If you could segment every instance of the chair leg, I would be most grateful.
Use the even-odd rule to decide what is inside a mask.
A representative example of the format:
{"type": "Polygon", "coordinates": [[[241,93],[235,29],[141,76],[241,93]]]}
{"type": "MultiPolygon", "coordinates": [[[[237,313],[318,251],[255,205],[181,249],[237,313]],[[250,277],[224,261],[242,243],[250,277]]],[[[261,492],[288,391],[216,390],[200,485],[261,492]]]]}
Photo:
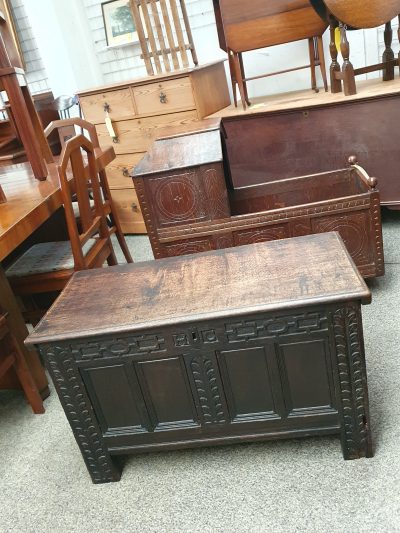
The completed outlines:
{"type": "Polygon", "coordinates": [[[336,46],[335,35],[336,30],[337,26],[337,21],[331,17],[330,24],[330,46],[329,46],[331,58],[330,73],[330,77],[331,93],[337,93],[342,92],[342,85],[341,80],[336,77],[336,73],[340,73],[340,66],[337,60],[338,55],[338,51],[336,46]]]}
{"type": "Polygon", "coordinates": [[[316,64],[315,53],[314,38],[312,37],[308,39],[309,45],[310,71],[311,69],[311,87],[313,91],[318,92],[319,92],[316,81],[316,64]]]}
{"type": "Polygon", "coordinates": [[[394,64],[386,64],[394,61],[394,53],[392,47],[392,37],[393,33],[391,23],[390,21],[386,23],[384,34],[385,50],[383,54],[382,61],[385,65],[383,71],[383,81],[389,81],[394,79],[394,64]]]}
{"type": "Polygon", "coordinates": [[[109,255],[107,258],[107,263],[109,266],[113,266],[118,265],[118,263],[114,250],[112,246],[111,239],[109,239],[110,243],[110,250],[111,250],[109,255]]]}
{"type": "Polygon", "coordinates": [[[325,92],[328,92],[328,86],[326,68],[326,67],[323,42],[322,36],[318,36],[317,38],[318,54],[318,58],[319,60],[321,73],[323,80],[325,92]]]}
{"type": "Polygon", "coordinates": [[[128,247],[124,236],[122,232],[117,227],[116,236],[119,244],[127,263],[132,263],[134,262],[128,247]]]}
{"type": "Polygon", "coordinates": [[[27,399],[32,409],[35,414],[41,414],[45,412],[42,399],[25,360],[23,355],[13,337],[11,338],[12,346],[15,356],[15,362],[14,367],[27,399]]]}

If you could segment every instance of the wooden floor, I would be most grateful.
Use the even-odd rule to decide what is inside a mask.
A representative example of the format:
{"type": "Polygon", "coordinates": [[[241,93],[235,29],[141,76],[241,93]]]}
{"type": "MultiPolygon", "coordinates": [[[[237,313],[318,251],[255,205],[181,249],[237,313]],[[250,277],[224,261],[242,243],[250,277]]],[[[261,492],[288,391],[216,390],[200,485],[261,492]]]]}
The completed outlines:
{"type": "Polygon", "coordinates": [[[380,79],[376,79],[364,81],[357,81],[357,86],[358,94],[350,96],[345,96],[343,92],[334,94],[330,92],[321,91],[317,94],[310,89],[299,91],[283,93],[255,98],[251,98],[251,106],[244,111],[240,101],[236,109],[233,104],[219,111],[207,118],[218,118],[241,115],[246,115],[270,111],[279,111],[287,109],[292,109],[332,104],[343,101],[349,101],[362,99],[372,97],[379,95],[383,96],[400,92],[400,79],[397,74],[395,80],[384,82],[380,79]]]}

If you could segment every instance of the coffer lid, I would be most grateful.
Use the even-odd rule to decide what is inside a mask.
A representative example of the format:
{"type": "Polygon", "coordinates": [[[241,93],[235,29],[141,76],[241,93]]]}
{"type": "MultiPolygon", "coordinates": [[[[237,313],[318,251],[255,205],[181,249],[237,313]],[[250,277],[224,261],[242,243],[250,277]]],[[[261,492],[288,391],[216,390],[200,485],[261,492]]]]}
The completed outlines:
{"type": "Polygon", "coordinates": [[[83,271],[76,273],[55,303],[25,342],[29,345],[124,333],[237,316],[356,300],[369,304],[371,295],[338,234],[328,233],[260,243],[140,263],[83,271]]]}
{"type": "Polygon", "coordinates": [[[174,170],[221,162],[223,159],[220,128],[213,125],[214,129],[191,133],[156,140],[148,152],[134,168],[130,174],[134,177],[143,177],[174,170]]]}

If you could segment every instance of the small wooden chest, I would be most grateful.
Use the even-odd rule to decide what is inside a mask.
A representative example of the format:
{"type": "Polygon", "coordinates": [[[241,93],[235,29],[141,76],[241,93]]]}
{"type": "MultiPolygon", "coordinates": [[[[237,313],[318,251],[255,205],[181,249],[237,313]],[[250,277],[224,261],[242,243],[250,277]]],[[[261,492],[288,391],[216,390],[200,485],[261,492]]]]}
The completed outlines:
{"type": "Polygon", "coordinates": [[[26,342],[40,348],[93,481],[99,483],[119,480],[120,475],[115,455],[168,449],[321,434],[340,434],[344,458],[349,459],[371,456],[367,387],[360,304],[370,302],[370,293],[350,258],[338,234],[326,233],[156,261],[78,272],[26,342]]]}

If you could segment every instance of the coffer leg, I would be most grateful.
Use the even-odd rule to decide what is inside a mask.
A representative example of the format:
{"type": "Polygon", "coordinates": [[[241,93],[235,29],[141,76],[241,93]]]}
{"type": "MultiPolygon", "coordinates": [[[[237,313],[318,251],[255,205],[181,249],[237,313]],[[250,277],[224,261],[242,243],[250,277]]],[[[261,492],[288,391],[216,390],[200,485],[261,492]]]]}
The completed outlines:
{"type": "Polygon", "coordinates": [[[237,82],[240,94],[243,107],[244,111],[246,108],[246,97],[244,85],[244,82],[242,78],[240,65],[239,54],[234,52],[230,50],[229,52],[232,56],[232,60],[234,68],[235,77],[237,82]]]}
{"type": "Polygon", "coordinates": [[[314,39],[313,37],[312,37],[308,39],[309,45],[309,57],[310,61],[311,79],[311,87],[313,91],[318,92],[320,92],[319,91],[317,87],[316,76],[316,55],[314,39]]]}
{"type": "Polygon", "coordinates": [[[251,103],[248,96],[247,83],[245,80],[245,73],[244,69],[243,58],[242,53],[239,53],[239,58],[241,74],[241,78],[243,81],[244,90],[245,98],[247,105],[249,106],[252,104],[251,103]]]}
{"type": "Polygon", "coordinates": [[[98,423],[79,372],[72,355],[67,349],[52,347],[40,349],[42,353],[60,399],[62,405],[92,480],[95,484],[119,481],[121,475],[121,471],[115,460],[108,452],[98,423]]]}
{"type": "Polygon", "coordinates": [[[372,457],[373,453],[369,417],[369,406],[362,326],[361,314],[359,305],[349,305],[337,310],[334,314],[334,331],[338,372],[338,388],[340,399],[341,442],[344,459],[357,459],[363,457],[372,457]]]}
{"type": "Polygon", "coordinates": [[[231,79],[232,89],[233,98],[235,107],[237,107],[237,83],[235,73],[234,57],[233,54],[228,51],[229,65],[231,79]]]}

